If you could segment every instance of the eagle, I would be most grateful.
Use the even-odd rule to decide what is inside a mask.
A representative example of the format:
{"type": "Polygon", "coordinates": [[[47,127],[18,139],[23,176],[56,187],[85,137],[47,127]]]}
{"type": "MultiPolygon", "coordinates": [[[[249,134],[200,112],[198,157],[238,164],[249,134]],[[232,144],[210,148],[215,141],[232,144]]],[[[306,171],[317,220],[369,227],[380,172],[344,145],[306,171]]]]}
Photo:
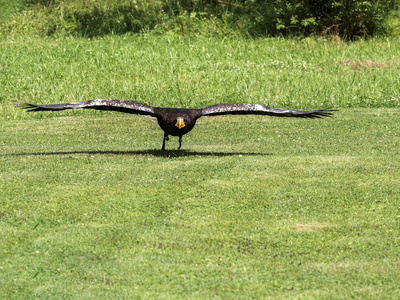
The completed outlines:
{"type": "Polygon", "coordinates": [[[169,139],[169,135],[179,137],[179,144],[178,151],[181,147],[182,143],[182,136],[191,131],[200,117],[205,116],[232,115],[265,115],[278,117],[315,118],[328,117],[332,115],[333,109],[326,108],[309,111],[295,110],[269,107],[258,104],[244,104],[222,103],[198,109],[172,108],[155,107],[135,101],[127,100],[103,99],[95,99],[82,102],[41,105],[29,103],[19,103],[16,105],[29,111],[58,111],[70,109],[89,109],[115,111],[132,114],[147,115],[157,118],[159,125],[164,132],[164,136],[161,150],[165,150],[165,144],[169,139]]]}

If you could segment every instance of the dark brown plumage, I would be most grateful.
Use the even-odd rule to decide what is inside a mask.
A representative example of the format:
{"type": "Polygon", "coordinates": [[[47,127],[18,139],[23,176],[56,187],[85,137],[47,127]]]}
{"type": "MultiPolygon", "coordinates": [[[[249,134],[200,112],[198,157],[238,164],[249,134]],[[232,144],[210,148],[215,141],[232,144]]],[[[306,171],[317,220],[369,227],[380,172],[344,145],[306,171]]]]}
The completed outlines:
{"type": "Polygon", "coordinates": [[[45,105],[39,105],[27,103],[19,103],[18,106],[29,111],[56,111],[68,109],[75,109],[79,108],[116,111],[133,114],[148,115],[157,118],[159,125],[164,132],[164,137],[162,146],[162,150],[165,150],[165,143],[168,139],[168,135],[179,136],[179,149],[181,148],[182,136],[192,130],[196,123],[196,120],[202,116],[211,116],[232,114],[233,115],[238,114],[265,115],[281,117],[318,118],[331,116],[334,110],[330,109],[321,109],[310,111],[303,111],[268,107],[257,104],[236,104],[222,103],[200,109],[166,108],[154,107],[134,101],[103,99],[97,99],[82,102],[45,105]]]}

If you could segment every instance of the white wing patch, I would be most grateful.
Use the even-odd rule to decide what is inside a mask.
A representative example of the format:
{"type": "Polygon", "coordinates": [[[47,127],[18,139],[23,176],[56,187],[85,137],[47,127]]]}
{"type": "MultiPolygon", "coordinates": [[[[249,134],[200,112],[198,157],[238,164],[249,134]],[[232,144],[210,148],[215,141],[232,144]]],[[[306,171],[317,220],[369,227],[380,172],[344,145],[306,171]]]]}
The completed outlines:
{"type": "Polygon", "coordinates": [[[254,110],[265,111],[265,107],[259,104],[254,104],[254,110]]]}

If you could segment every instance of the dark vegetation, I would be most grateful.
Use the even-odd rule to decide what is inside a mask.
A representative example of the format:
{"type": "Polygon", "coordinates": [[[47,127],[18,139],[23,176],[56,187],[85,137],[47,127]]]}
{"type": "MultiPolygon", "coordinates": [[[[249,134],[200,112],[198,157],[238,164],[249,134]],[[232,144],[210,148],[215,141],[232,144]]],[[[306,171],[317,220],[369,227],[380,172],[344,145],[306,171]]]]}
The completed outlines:
{"type": "Polygon", "coordinates": [[[0,31],[4,34],[17,34],[23,32],[49,36],[66,34],[70,35],[90,37],[109,34],[116,34],[172,31],[181,34],[197,34],[219,36],[237,35],[251,37],[274,36],[304,36],[333,34],[345,39],[364,38],[380,34],[390,34],[396,17],[399,0],[376,1],[350,0],[240,0],[125,0],[118,1],[104,0],[67,1],[63,0],[19,0],[10,4],[9,1],[0,0],[4,11],[0,16],[3,20],[0,31]]]}

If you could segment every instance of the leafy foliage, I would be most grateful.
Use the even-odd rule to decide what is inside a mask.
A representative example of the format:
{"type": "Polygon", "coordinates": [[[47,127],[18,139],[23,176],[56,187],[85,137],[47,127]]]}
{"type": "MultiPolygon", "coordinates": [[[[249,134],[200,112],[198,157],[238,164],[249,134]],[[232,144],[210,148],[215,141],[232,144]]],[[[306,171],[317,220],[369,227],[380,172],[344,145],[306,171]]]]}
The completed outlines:
{"type": "Polygon", "coordinates": [[[129,32],[139,33],[148,31],[159,32],[173,31],[182,34],[197,34],[218,36],[237,35],[245,36],[292,35],[311,35],[333,33],[346,38],[353,38],[357,36],[365,37],[385,32],[385,18],[398,6],[399,0],[378,1],[310,0],[270,0],[266,1],[256,0],[239,0],[225,1],[203,0],[173,0],[169,1],[161,0],[124,0],[120,1],[102,0],[71,1],[59,0],[31,0],[26,3],[26,11],[15,14],[13,18],[2,25],[1,32],[13,34],[28,32],[41,35],[70,34],[89,37],[108,34],[123,34],[129,32]]]}
{"type": "Polygon", "coordinates": [[[299,33],[307,35],[315,33],[326,33],[333,30],[335,34],[345,37],[352,38],[356,36],[360,36],[364,37],[383,31],[382,25],[385,18],[390,11],[395,8],[397,1],[353,1],[333,0],[329,1],[321,0],[310,0],[304,1],[290,0],[292,1],[275,0],[274,5],[277,16],[277,26],[278,30],[294,34],[299,33]]]}

